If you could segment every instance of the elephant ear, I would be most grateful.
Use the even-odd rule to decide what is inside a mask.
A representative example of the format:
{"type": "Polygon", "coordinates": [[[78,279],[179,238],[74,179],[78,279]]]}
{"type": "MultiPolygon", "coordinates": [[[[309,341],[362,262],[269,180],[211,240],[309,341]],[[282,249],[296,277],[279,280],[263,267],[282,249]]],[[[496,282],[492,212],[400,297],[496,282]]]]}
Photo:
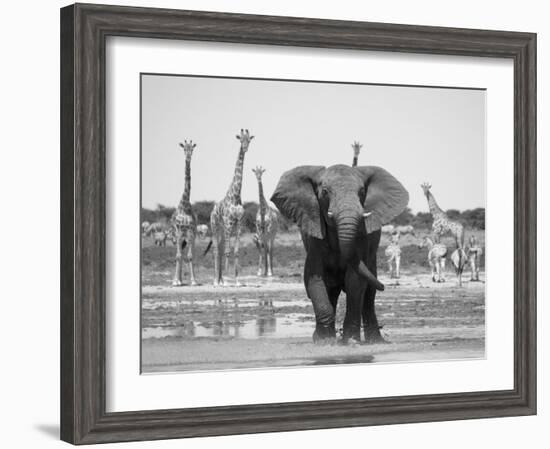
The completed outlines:
{"type": "Polygon", "coordinates": [[[366,197],[363,205],[365,212],[370,212],[369,216],[365,218],[365,224],[367,233],[374,232],[397,217],[407,206],[409,199],[408,191],[404,187],[398,180],[383,168],[372,166],[355,167],[364,181],[366,193],[366,197]]]}
{"type": "Polygon", "coordinates": [[[276,188],[271,198],[271,200],[285,217],[296,223],[301,229],[305,233],[320,239],[324,238],[325,231],[320,212],[319,204],[316,193],[316,187],[319,181],[321,173],[326,169],[322,166],[300,166],[286,172],[282,175],[276,188]]]}

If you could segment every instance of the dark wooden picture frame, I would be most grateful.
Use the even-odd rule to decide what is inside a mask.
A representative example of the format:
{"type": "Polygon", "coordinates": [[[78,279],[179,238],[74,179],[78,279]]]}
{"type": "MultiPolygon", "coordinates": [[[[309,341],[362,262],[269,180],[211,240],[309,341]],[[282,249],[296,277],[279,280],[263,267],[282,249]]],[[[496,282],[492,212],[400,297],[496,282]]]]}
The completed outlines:
{"type": "Polygon", "coordinates": [[[61,9],[61,438],[69,443],[80,444],[282,431],[525,415],[536,414],[536,35],[531,33],[475,30],[342,21],[79,4],[61,9]],[[310,47],[511,58],[514,66],[514,388],[510,390],[343,400],[338,400],[106,413],[105,333],[106,294],[105,281],[106,186],[105,107],[105,48],[107,36],[119,36],[310,47]]]}

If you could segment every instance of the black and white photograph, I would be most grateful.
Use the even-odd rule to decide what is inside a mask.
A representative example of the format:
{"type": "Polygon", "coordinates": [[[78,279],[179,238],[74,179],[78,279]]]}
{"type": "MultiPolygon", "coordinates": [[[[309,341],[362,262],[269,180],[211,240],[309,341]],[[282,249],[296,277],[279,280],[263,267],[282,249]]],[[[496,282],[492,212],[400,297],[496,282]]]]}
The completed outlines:
{"type": "Polygon", "coordinates": [[[485,311],[486,91],[481,89],[290,80],[211,77],[175,74],[141,73],[141,371],[147,373],[374,363],[400,363],[442,360],[479,359],[485,357],[485,311]]]}

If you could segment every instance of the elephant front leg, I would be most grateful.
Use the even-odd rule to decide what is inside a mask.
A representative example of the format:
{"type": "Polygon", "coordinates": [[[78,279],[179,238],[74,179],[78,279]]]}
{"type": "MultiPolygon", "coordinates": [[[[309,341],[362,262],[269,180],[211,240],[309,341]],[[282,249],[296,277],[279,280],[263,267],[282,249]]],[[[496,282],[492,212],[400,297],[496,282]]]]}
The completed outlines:
{"type": "Polygon", "coordinates": [[[316,327],[313,336],[313,341],[317,343],[335,341],[336,336],[335,323],[335,310],[331,303],[324,280],[320,275],[312,275],[306,278],[306,291],[308,296],[311,300],[313,305],[316,321],[316,327]]]}
{"type": "Polygon", "coordinates": [[[351,339],[359,343],[361,339],[360,335],[363,301],[367,285],[367,282],[354,270],[348,269],[345,276],[346,306],[346,313],[343,325],[343,343],[348,343],[351,339]]]}
{"type": "Polygon", "coordinates": [[[364,329],[364,339],[367,344],[384,343],[388,343],[382,336],[380,332],[381,327],[377,319],[375,308],[375,302],[376,290],[372,285],[367,285],[364,301],[362,313],[364,329]]]}

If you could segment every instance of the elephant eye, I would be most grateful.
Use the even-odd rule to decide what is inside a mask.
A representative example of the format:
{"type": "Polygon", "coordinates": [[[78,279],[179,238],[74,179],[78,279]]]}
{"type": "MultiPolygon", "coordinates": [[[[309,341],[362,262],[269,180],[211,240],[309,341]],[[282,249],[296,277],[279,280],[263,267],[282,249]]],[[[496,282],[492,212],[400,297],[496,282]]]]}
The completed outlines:
{"type": "Polygon", "coordinates": [[[359,191],[359,196],[363,198],[365,195],[365,189],[363,188],[362,187],[359,191]]]}
{"type": "Polygon", "coordinates": [[[321,191],[321,195],[323,196],[327,196],[328,194],[328,189],[325,187],[323,187],[321,191]]]}

